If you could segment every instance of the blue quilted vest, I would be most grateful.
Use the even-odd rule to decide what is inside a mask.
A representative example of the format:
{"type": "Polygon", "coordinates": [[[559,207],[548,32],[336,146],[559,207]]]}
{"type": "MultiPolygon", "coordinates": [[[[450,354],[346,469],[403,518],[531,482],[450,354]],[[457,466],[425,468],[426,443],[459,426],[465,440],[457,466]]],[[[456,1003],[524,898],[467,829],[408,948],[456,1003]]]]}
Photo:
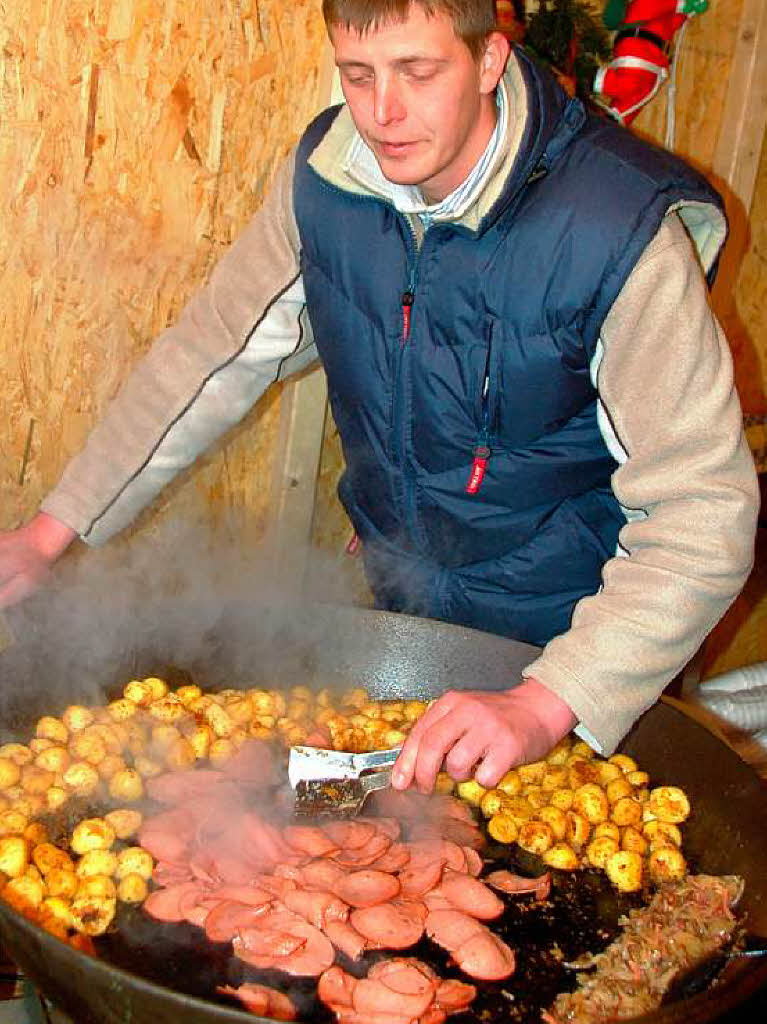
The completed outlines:
{"type": "Polygon", "coordinates": [[[307,162],[337,114],[337,107],[323,113],[308,129],[298,150],[294,198],[308,311],[327,379],[332,410],[347,465],[338,495],[362,541],[367,575],[379,607],[456,622],[540,645],[568,628],[576,601],[599,590],[603,563],[614,554],[624,517],[609,485],[616,466],[597,427],[596,392],[588,374],[603,319],[670,206],[684,199],[720,204],[707,182],[669,153],[646,146],[616,124],[586,112],[578,100],[569,100],[547,73],[518,53],[528,93],[528,127],[505,190],[475,232],[452,223],[430,227],[418,251],[409,222],[387,202],[346,192],[322,179],[307,162]]]}

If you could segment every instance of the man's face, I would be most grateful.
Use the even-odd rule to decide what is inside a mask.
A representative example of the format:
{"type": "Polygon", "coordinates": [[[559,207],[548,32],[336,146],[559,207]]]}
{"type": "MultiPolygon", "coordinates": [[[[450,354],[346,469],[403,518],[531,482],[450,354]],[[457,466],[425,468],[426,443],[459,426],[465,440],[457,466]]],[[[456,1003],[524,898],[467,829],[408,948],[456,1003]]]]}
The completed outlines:
{"type": "Polygon", "coordinates": [[[448,195],[465,179],[485,149],[495,125],[494,90],[503,71],[508,49],[504,38],[495,32],[489,39],[485,55],[477,62],[464,42],[455,33],[451,20],[442,11],[428,18],[420,6],[413,4],[405,21],[386,24],[363,35],[337,24],[332,27],[331,36],[344,94],[357,129],[375,155],[385,177],[395,184],[419,185],[429,201],[436,202],[448,195]]]}

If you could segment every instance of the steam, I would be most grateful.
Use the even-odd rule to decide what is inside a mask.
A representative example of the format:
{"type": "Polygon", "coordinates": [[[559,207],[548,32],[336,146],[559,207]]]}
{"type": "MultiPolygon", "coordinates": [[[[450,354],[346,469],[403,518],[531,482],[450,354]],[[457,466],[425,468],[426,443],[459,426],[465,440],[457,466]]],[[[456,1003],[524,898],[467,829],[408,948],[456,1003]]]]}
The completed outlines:
{"type": "Polygon", "coordinates": [[[15,641],[0,657],[0,723],[6,736],[42,714],[55,714],[71,703],[101,704],[113,699],[129,679],[166,672],[185,682],[189,675],[202,686],[286,686],[306,682],[306,646],[332,643],[325,626],[310,613],[315,602],[350,606],[359,596],[335,559],[315,550],[306,553],[307,571],[300,576],[277,565],[268,547],[242,546],[223,532],[173,522],[151,532],[97,549],[82,549],[61,562],[48,586],[6,613],[15,641]],[[302,654],[295,647],[300,635],[302,654]]]}

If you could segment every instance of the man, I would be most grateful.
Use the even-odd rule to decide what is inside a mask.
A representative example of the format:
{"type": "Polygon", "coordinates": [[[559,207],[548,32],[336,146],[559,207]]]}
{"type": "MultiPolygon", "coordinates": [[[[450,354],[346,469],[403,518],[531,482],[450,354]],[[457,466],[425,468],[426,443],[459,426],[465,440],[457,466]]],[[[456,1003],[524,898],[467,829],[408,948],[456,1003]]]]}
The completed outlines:
{"type": "Polygon", "coordinates": [[[756,507],[755,474],[743,436],[727,346],[707,306],[704,272],[711,273],[726,232],[718,197],[698,174],[584,109],[494,31],[492,0],[326,0],[324,8],[347,105],[319,116],[281,171],[264,206],[175,326],[162,335],[32,522],[0,542],[0,601],[18,598],[77,535],[98,544],[128,523],[174,475],[247,411],[269,383],[304,365],[319,351],[348,467],[339,494],[361,539],[370,583],[380,606],[459,622],[546,646],[507,693],[451,693],[434,703],[414,729],[399,759],[393,784],[430,789],[442,764],[456,778],[493,785],[511,765],[540,757],[574,726],[607,754],[696,649],[741,587],[751,566],[756,507]]]}

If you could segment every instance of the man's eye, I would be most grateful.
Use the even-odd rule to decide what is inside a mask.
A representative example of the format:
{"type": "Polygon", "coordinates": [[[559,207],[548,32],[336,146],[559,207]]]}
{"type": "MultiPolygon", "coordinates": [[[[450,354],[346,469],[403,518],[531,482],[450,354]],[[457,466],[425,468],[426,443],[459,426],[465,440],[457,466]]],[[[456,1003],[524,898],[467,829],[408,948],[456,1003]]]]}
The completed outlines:
{"type": "Polygon", "coordinates": [[[418,82],[425,82],[430,80],[434,77],[435,73],[433,70],[410,70],[407,76],[412,80],[418,82]]]}
{"type": "Polygon", "coordinates": [[[345,81],[349,84],[355,86],[360,86],[368,84],[372,81],[372,76],[365,74],[352,74],[346,73],[344,76],[345,81]]]}

